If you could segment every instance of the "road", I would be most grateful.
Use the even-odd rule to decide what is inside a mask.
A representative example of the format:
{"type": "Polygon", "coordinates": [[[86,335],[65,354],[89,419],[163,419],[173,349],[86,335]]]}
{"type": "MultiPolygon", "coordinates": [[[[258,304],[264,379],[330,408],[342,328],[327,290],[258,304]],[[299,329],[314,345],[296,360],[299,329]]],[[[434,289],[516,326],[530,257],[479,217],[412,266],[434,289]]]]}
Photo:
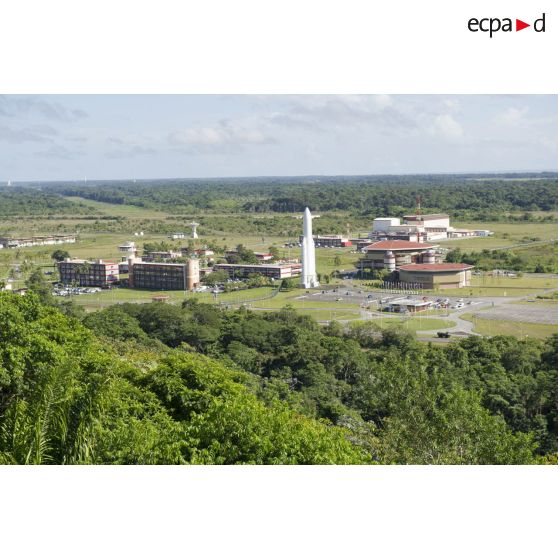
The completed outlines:
{"type": "MultiPolygon", "coordinates": [[[[456,335],[479,335],[473,332],[474,322],[460,318],[464,314],[478,314],[488,319],[532,322],[537,323],[558,324],[558,307],[523,304],[516,304],[521,301],[534,300],[537,293],[524,296],[512,297],[469,297],[464,294],[462,298],[454,297],[448,297],[451,306],[445,312],[431,317],[436,318],[442,318],[455,322],[455,326],[443,330],[456,335]],[[459,300],[465,301],[465,306],[458,309],[454,308],[459,300]]],[[[365,290],[354,286],[351,280],[346,280],[343,285],[321,289],[309,290],[295,298],[308,301],[308,309],[312,308],[312,301],[331,302],[333,306],[325,308],[320,306],[321,310],[337,311],[341,310],[340,306],[335,306],[334,302],[359,304],[360,315],[362,320],[377,319],[386,315],[379,311],[381,301],[385,304],[386,299],[404,298],[421,299],[420,295],[399,294],[365,290]]],[[[417,334],[418,338],[431,339],[433,330],[418,330],[417,334]]],[[[558,291],[557,287],[541,290],[540,294],[558,291]]],[[[430,301],[436,297],[428,297],[430,301]]],[[[442,294],[439,298],[444,298],[442,294]]]]}

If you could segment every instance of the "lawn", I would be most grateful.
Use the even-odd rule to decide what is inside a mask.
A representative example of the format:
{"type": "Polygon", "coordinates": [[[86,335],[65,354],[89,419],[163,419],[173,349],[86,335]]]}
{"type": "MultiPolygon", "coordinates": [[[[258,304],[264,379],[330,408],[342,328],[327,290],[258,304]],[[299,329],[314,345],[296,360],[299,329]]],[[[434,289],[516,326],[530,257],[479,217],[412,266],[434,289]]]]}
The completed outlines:
{"type": "Polygon", "coordinates": [[[423,318],[419,316],[418,317],[404,318],[396,318],[394,317],[373,319],[372,321],[383,329],[395,326],[397,326],[408,331],[414,332],[421,331],[443,330],[451,328],[456,325],[454,321],[435,318],[423,318]]]}
{"type": "Polygon", "coordinates": [[[314,300],[310,297],[301,294],[300,290],[294,290],[292,291],[282,292],[278,293],[275,297],[253,303],[252,306],[256,308],[269,309],[279,309],[288,304],[298,309],[331,309],[335,311],[339,309],[350,310],[358,310],[360,305],[353,303],[318,301],[314,300]]]}
{"type": "Polygon", "coordinates": [[[357,312],[353,312],[346,310],[325,310],[307,309],[297,308],[297,313],[313,317],[317,321],[323,322],[332,320],[343,321],[360,319],[360,314],[357,312]]]}
{"type": "Polygon", "coordinates": [[[523,338],[529,337],[542,339],[554,334],[558,333],[558,325],[552,324],[540,324],[536,323],[498,320],[492,320],[475,316],[472,314],[464,314],[459,317],[466,320],[471,321],[475,324],[473,331],[480,334],[488,336],[505,335],[523,338]]]}
{"type": "MultiPolygon", "coordinates": [[[[316,269],[317,273],[330,275],[334,271],[354,271],[356,263],[362,256],[362,254],[351,253],[355,247],[348,247],[346,248],[316,248],[316,269]]],[[[280,248],[280,252],[284,258],[300,258],[301,254],[301,247],[294,247],[292,248],[280,248]]]]}
{"type": "Polygon", "coordinates": [[[493,276],[483,275],[483,276],[472,276],[472,286],[460,289],[445,289],[441,291],[429,291],[430,293],[438,295],[455,296],[465,297],[463,296],[481,297],[485,296],[512,297],[522,296],[536,293],[544,290],[558,287],[558,280],[545,276],[538,277],[533,275],[526,275],[514,278],[502,276],[493,276]]]}
{"type": "Polygon", "coordinates": [[[162,211],[131,205],[115,204],[90,200],[81,197],[65,196],[63,197],[70,201],[80,203],[98,211],[99,215],[106,215],[140,219],[166,219],[168,214],[162,211]]]}
{"type": "Polygon", "coordinates": [[[535,237],[545,240],[558,237],[558,233],[556,223],[535,223],[531,222],[517,223],[485,222],[470,222],[464,223],[451,221],[451,225],[457,228],[490,230],[494,232],[494,236],[483,238],[467,238],[436,242],[442,247],[454,248],[457,247],[464,251],[479,251],[485,249],[492,249],[504,247],[522,243],[526,237],[530,238],[535,237]]]}
{"type": "Polygon", "coordinates": [[[272,286],[219,294],[215,298],[212,293],[195,293],[180,291],[160,291],[138,290],[123,288],[118,288],[94,294],[72,296],[72,300],[90,310],[102,308],[120,303],[143,303],[150,302],[154,296],[158,296],[162,295],[169,296],[169,302],[174,303],[180,303],[186,299],[194,299],[200,302],[215,304],[224,303],[233,305],[240,304],[259,298],[269,296],[273,293],[272,286]]]}

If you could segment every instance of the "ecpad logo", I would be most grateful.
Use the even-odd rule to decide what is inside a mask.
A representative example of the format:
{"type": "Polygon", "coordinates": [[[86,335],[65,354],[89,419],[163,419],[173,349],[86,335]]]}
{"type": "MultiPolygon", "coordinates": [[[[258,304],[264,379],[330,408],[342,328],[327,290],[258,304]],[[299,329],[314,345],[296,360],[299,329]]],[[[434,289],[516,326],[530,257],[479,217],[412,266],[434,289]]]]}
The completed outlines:
{"type": "MultiPolygon", "coordinates": [[[[514,32],[512,18],[484,18],[480,19],[476,18],[471,18],[468,22],[468,29],[472,32],[488,32],[491,39],[495,32],[514,32]]],[[[545,32],[545,13],[543,13],[541,17],[535,20],[532,27],[535,32],[545,32]]],[[[531,24],[525,22],[519,19],[515,19],[515,32],[531,27],[531,24]]]]}

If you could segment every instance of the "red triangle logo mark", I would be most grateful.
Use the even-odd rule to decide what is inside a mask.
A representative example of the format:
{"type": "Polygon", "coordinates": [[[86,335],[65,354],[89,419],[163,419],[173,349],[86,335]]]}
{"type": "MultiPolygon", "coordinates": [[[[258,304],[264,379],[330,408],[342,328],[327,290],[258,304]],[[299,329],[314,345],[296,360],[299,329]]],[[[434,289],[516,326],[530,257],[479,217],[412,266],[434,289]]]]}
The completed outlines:
{"type": "Polygon", "coordinates": [[[530,24],[523,22],[522,20],[516,19],[516,31],[519,31],[524,29],[531,26],[530,25],[530,24]]]}

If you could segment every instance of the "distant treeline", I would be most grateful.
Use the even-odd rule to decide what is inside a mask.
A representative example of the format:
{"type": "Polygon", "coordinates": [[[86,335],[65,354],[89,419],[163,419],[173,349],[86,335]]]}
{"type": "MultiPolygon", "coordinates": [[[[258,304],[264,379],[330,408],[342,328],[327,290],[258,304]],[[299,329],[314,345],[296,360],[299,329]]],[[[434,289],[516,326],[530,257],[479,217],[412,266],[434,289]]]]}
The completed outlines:
{"type": "Polygon", "coordinates": [[[67,214],[76,215],[87,215],[92,213],[91,208],[84,204],[67,200],[52,192],[46,192],[21,188],[0,188],[0,217],[4,217],[34,215],[43,215],[45,216],[67,214]]]}
{"type": "Polygon", "coordinates": [[[493,175],[481,178],[475,175],[426,175],[278,178],[179,180],[101,182],[87,185],[51,184],[42,187],[50,192],[110,203],[132,205],[181,213],[196,211],[231,213],[247,212],[262,213],[284,213],[301,212],[307,205],[314,211],[346,211],[363,216],[400,215],[414,209],[417,196],[421,196],[423,211],[450,211],[455,218],[488,220],[503,219],[506,212],[547,211],[558,209],[558,173],[542,173],[535,175],[493,175]]]}

